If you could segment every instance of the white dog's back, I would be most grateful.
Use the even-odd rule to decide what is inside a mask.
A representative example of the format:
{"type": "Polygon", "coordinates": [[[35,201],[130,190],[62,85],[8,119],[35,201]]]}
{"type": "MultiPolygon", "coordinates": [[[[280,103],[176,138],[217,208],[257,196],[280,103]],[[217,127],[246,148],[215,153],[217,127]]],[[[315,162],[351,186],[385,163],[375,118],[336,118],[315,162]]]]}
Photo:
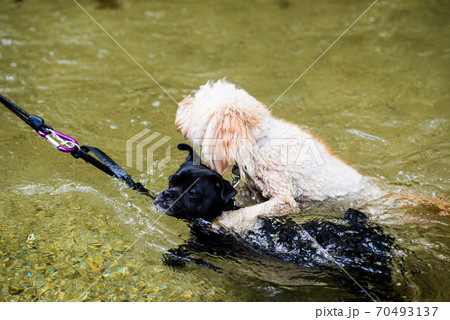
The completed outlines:
{"type": "MultiPolygon", "coordinates": [[[[362,175],[332,154],[329,149],[310,134],[295,125],[285,121],[271,117],[267,117],[263,121],[262,126],[267,138],[258,140],[254,148],[250,151],[248,159],[238,159],[238,164],[241,160],[246,166],[245,173],[249,179],[256,180],[258,175],[265,174],[266,170],[273,171],[275,167],[279,175],[273,175],[272,179],[278,178],[285,179],[294,194],[295,200],[323,200],[361,191],[363,180],[362,175]]],[[[263,197],[270,198],[274,194],[268,194],[269,190],[265,190],[263,197]]]]}

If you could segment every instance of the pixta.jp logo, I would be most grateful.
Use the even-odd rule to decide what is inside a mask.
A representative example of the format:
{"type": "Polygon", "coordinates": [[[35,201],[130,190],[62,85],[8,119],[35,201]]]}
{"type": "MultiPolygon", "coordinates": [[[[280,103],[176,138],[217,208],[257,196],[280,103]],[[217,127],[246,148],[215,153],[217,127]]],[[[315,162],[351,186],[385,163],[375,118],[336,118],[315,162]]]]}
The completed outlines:
{"type": "Polygon", "coordinates": [[[169,141],[171,137],[163,135],[158,132],[153,132],[149,129],[144,129],[126,141],[126,166],[133,167],[142,172],[145,172],[152,175],[155,171],[155,167],[160,171],[171,159],[171,149],[170,144],[163,149],[161,147],[169,141]]]}

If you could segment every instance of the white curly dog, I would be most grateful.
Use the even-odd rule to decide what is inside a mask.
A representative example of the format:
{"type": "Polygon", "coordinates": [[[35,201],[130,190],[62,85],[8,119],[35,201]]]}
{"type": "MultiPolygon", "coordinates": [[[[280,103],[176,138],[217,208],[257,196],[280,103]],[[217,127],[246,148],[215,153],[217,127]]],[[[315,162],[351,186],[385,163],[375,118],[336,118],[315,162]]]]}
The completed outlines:
{"type": "Polygon", "coordinates": [[[221,225],[239,232],[250,229],[258,216],[283,215],[297,211],[298,204],[305,201],[322,200],[370,191],[371,195],[382,196],[382,191],[357,171],[333,154],[320,140],[296,125],[273,117],[267,108],[244,90],[224,80],[206,83],[192,96],[187,97],[179,103],[175,121],[177,130],[196,146],[201,148],[201,155],[206,165],[224,175],[236,165],[239,169],[241,177],[250,189],[265,198],[264,202],[237,210],[223,213],[218,221],[221,225]]]}

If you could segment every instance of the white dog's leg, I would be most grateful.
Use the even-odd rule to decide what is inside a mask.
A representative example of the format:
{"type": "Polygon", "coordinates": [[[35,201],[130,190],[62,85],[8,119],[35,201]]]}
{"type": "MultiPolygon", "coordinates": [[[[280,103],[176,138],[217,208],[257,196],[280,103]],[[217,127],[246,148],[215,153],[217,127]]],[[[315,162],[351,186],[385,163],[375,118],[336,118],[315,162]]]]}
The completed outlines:
{"type": "Polygon", "coordinates": [[[225,212],[215,221],[219,224],[227,229],[232,230],[238,233],[243,233],[244,231],[252,229],[257,224],[257,218],[261,216],[283,216],[290,213],[295,212],[296,207],[296,203],[294,199],[286,199],[286,197],[273,197],[266,202],[232,211],[225,212]]]}

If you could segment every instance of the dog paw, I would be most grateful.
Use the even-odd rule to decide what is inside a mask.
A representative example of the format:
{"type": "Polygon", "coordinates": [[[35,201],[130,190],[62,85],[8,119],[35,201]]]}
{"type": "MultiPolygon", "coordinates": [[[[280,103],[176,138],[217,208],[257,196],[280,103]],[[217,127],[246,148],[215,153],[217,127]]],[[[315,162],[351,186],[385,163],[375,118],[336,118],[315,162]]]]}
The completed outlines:
{"type": "Polygon", "coordinates": [[[246,215],[242,209],[234,211],[223,214],[216,220],[217,224],[218,224],[227,230],[232,231],[238,234],[242,234],[247,231],[255,228],[258,224],[258,220],[257,216],[246,215]]]}

